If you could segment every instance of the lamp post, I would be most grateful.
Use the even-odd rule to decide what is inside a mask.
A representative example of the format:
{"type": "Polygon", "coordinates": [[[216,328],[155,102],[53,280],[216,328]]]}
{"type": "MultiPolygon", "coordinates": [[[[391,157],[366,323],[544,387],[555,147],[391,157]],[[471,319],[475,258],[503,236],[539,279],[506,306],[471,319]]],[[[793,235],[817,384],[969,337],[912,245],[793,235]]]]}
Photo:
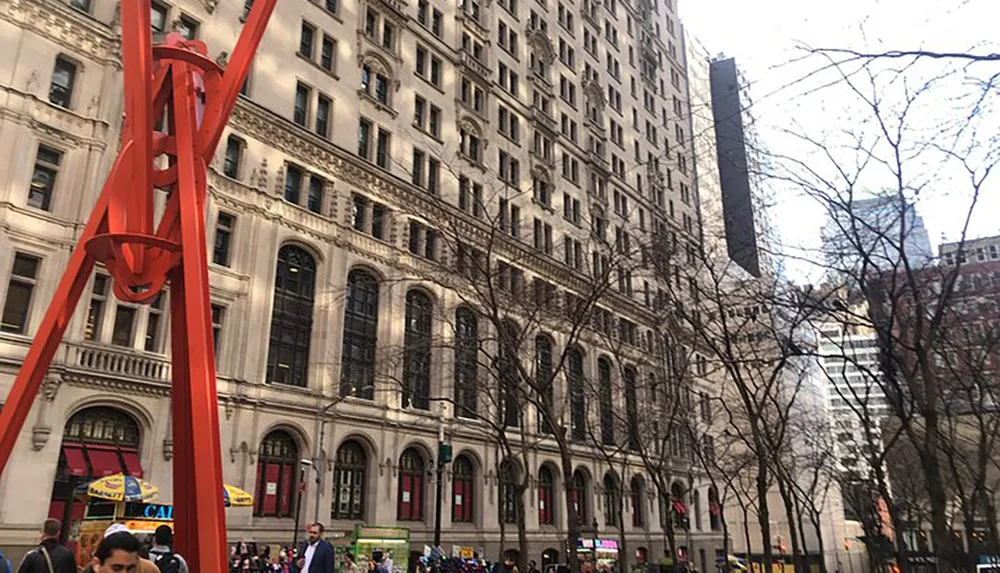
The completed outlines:
{"type": "Polygon", "coordinates": [[[442,415],[441,424],[439,428],[439,439],[436,469],[436,506],[435,517],[434,538],[433,542],[435,547],[440,547],[441,539],[441,529],[443,486],[443,474],[445,465],[451,461],[452,457],[452,449],[451,445],[445,443],[444,426],[444,416],[442,415]]]}
{"type": "Polygon", "coordinates": [[[297,547],[298,536],[300,527],[300,519],[302,502],[302,498],[306,490],[305,481],[306,471],[307,467],[312,467],[313,465],[312,461],[307,459],[301,459],[300,462],[301,470],[300,468],[299,490],[297,498],[296,509],[294,523],[293,544],[293,548],[297,547]]]}
{"type": "Polygon", "coordinates": [[[315,467],[316,473],[316,485],[314,515],[314,522],[320,522],[320,517],[321,493],[323,490],[323,481],[325,481],[325,468],[323,462],[324,454],[325,430],[327,422],[327,415],[332,408],[342,401],[338,399],[331,402],[318,412],[321,417],[321,426],[318,443],[318,449],[315,467]]]}

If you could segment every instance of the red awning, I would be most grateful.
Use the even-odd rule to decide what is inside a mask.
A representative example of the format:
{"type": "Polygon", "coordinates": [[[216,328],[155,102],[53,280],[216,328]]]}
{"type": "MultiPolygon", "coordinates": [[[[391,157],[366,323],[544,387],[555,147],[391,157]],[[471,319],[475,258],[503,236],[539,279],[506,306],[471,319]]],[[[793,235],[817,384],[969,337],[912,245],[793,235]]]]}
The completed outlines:
{"type": "Polygon", "coordinates": [[[686,513],[687,509],[686,505],[680,500],[675,500],[673,503],[673,508],[676,513],[681,514],[686,513]]]}
{"type": "Polygon", "coordinates": [[[66,460],[68,469],[71,476],[83,477],[88,475],[88,471],[84,453],[81,447],[75,444],[64,444],[62,448],[62,452],[66,460]]]}
{"type": "Polygon", "coordinates": [[[141,478],[143,474],[138,452],[130,451],[122,451],[122,458],[129,475],[141,478]]]}
{"type": "Polygon", "coordinates": [[[118,457],[117,451],[113,449],[106,449],[94,446],[90,446],[87,451],[92,470],[92,477],[99,478],[110,475],[117,474],[122,472],[122,467],[118,457]]]}

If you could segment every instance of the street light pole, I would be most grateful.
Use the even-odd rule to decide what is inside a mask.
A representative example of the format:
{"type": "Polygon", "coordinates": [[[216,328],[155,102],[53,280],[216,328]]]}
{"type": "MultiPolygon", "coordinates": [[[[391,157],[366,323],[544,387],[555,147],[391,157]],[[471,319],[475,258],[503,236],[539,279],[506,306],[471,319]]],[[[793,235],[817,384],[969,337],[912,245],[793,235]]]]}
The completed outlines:
{"type": "Polygon", "coordinates": [[[452,450],[450,445],[445,443],[444,416],[443,410],[439,430],[439,439],[436,469],[436,505],[434,535],[433,543],[435,547],[440,547],[441,541],[441,526],[443,494],[443,475],[446,464],[450,462],[452,457],[452,450]]]}
{"type": "Polygon", "coordinates": [[[325,430],[327,422],[327,413],[337,404],[341,402],[340,398],[330,403],[320,410],[321,422],[321,426],[318,443],[317,459],[314,468],[316,471],[316,485],[314,515],[314,522],[320,522],[320,516],[321,494],[324,488],[322,486],[325,479],[326,466],[323,464],[324,452],[325,430]]]}

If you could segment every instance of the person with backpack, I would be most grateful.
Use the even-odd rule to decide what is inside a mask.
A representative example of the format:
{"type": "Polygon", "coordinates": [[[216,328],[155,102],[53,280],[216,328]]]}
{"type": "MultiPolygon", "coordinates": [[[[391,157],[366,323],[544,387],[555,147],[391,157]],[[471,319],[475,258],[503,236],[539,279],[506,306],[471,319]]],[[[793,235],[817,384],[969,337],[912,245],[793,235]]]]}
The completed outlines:
{"type": "Polygon", "coordinates": [[[74,555],[69,549],[59,543],[59,537],[62,523],[58,520],[49,518],[44,522],[40,544],[26,554],[18,569],[18,573],[76,573],[77,569],[74,555]]]}
{"type": "Polygon", "coordinates": [[[161,573],[189,573],[188,565],[181,555],[174,552],[171,547],[173,538],[173,531],[170,526],[165,524],[160,526],[155,530],[153,544],[150,550],[150,559],[157,567],[161,573]]]}

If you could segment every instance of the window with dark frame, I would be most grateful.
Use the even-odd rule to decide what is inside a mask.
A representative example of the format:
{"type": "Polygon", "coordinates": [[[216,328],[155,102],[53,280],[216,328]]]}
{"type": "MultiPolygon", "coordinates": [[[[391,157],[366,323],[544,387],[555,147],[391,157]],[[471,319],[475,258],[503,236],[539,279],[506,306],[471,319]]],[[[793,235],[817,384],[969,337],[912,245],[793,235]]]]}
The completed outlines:
{"type": "Polygon", "coordinates": [[[213,251],[213,263],[227,268],[230,264],[232,235],[235,227],[235,216],[225,212],[220,211],[217,218],[213,251]]]}
{"type": "Polygon", "coordinates": [[[104,314],[107,303],[108,292],[110,283],[110,278],[106,275],[95,273],[91,290],[91,297],[88,307],[88,312],[84,330],[84,339],[90,341],[96,341],[100,336],[100,332],[102,327],[104,314]]]}
{"type": "Polygon", "coordinates": [[[330,516],[332,520],[364,520],[364,500],[368,461],[367,456],[362,446],[355,440],[347,440],[337,449],[334,468],[333,497],[330,516]]]}
{"type": "Polygon", "coordinates": [[[313,256],[299,246],[285,245],[279,250],[274,291],[274,300],[270,331],[270,340],[267,364],[267,382],[306,388],[314,306],[316,265],[313,256]]]}
{"type": "Polygon", "coordinates": [[[245,143],[241,138],[231,134],[228,136],[224,160],[223,173],[228,177],[235,179],[239,177],[245,143]]]}
{"type": "Polygon", "coordinates": [[[77,64],[62,56],[58,56],[55,61],[49,92],[49,102],[58,106],[65,108],[70,108],[77,74],[77,64]]]}
{"type": "Polygon", "coordinates": [[[478,400],[477,380],[478,372],[478,355],[480,342],[478,336],[478,320],[474,311],[466,307],[460,307],[455,314],[455,368],[454,372],[455,380],[455,394],[456,416],[469,418],[474,417],[477,412],[478,400]]]}
{"type": "Polygon", "coordinates": [[[369,400],[374,399],[375,366],[379,304],[379,288],[375,277],[363,270],[355,269],[348,274],[345,291],[344,320],[340,389],[341,397],[352,396],[369,400]]]}
{"type": "Polygon", "coordinates": [[[430,405],[431,328],[432,324],[432,304],[430,298],[420,291],[411,290],[406,294],[404,331],[403,406],[424,410],[428,410],[430,405]]]}
{"type": "Polygon", "coordinates": [[[542,525],[554,525],[555,521],[554,500],[554,480],[552,471],[549,467],[544,465],[539,469],[538,476],[538,501],[539,523],[542,525]]]}
{"type": "Polygon", "coordinates": [[[51,209],[51,202],[62,157],[62,153],[44,145],[39,145],[36,156],[32,178],[28,191],[27,202],[28,206],[47,211],[51,209]]]}
{"type": "Polygon", "coordinates": [[[13,333],[25,333],[27,328],[27,320],[31,305],[34,287],[37,281],[37,275],[41,260],[37,257],[21,253],[16,253],[14,259],[0,326],[1,331],[13,333]]]}
{"type": "Polygon", "coordinates": [[[299,449],[294,439],[286,430],[274,430],[263,438],[257,454],[257,475],[256,490],[254,498],[255,504],[253,513],[255,517],[291,517],[297,504],[297,483],[300,462],[299,449]]]}

